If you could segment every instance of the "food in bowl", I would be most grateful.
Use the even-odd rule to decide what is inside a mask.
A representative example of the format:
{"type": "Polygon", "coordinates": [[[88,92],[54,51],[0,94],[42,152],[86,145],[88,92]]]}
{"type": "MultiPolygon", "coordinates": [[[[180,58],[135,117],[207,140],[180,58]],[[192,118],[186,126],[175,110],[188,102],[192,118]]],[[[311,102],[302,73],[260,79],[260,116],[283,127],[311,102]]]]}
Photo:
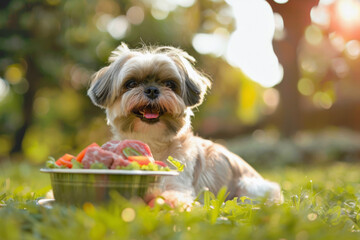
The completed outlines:
{"type": "Polygon", "coordinates": [[[111,198],[111,192],[116,192],[127,199],[138,198],[145,200],[149,200],[149,196],[158,196],[162,190],[162,184],[164,177],[177,176],[184,166],[176,160],[169,156],[168,162],[175,167],[177,171],[171,171],[167,164],[159,161],[155,161],[149,147],[145,143],[134,140],[127,140],[121,141],[111,140],[100,147],[97,143],[92,143],[75,156],[68,153],[57,159],[51,158],[47,163],[47,168],[41,169],[41,172],[49,173],[55,199],[57,203],[68,205],[82,206],[84,203],[89,202],[95,204],[102,204],[108,202],[111,198]]]}
{"type": "MultiPolygon", "coordinates": [[[[51,157],[47,163],[47,168],[57,168],[80,169],[101,169],[134,170],[168,171],[170,171],[170,169],[165,162],[154,160],[152,154],[148,145],[140,141],[134,140],[126,140],[122,141],[112,140],[107,142],[100,147],[97,143],[92,143],[81,151],[78,155],[74,156],[67,153],[56,160],[51,157]]],[[[169,156],[168,161],[171,165],[175,166],[178,170],[182,170],[181,166],[176,160],[169,156]]]]}

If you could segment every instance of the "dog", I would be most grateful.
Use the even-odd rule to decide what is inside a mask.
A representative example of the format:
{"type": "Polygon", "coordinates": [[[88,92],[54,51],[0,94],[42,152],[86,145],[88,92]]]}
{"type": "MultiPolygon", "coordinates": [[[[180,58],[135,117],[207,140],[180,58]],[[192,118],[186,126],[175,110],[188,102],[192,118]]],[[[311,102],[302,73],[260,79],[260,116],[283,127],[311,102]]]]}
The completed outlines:
{"type": "Polygon", "coordinates": [[[276,183],[263,179],[260,174],[241,158],[221,145],[194,135],[191,125],[192,110],[201,104],[207,91],[212,86],[209,78],[194,67],[195,59],[183,50],[171,46],[155,47],[144,47],[137,49],[130,49],[123,43],[114,50],[109,58],[109,65],[101,69],[94,75],[87,94],[95,105],[106,110],[107,122],[111,127],[114,137],[120,140],[127,139],[134,139],[142,141],[149,145],[155,159],[165,162],[170,155],[186,165],[185,170],[175,177],[168,177],[164,182],[164,190],[161,195],[168,201],[176,205],[185,204],[190,205],[201,191],[206,188],[215,194],[225,185],[229,193],[227,199],[244,196],[254,199],[266,197],[271,202],[281,202],[282,196],[280,186],[276,183]]]}

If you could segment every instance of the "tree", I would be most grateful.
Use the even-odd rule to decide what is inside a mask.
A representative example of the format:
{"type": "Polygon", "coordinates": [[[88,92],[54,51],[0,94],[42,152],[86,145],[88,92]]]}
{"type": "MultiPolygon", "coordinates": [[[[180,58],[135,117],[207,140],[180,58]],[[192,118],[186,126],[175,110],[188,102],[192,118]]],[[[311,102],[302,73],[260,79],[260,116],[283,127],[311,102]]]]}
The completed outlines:
{"type": "Polygon", "coordinates": [[[319,0],[312,0],[296,1],[292,0],[284,4],[279,4],[273,1],[269,1],[270,4],[274,12],[278,13],[283,17],[286,34],[285,38],[279,41],[273,41],[274,48],[280,62],[283,66],[284,70],[284,76],[283,80],[278,87],[280,94],[280,105],[279,109],[280,127],[284,136],[291,136],[299,130],[301,126],[301,110],[299,102],[300,98],[300,95],[297,88],[297,84],[300,77],[298,59],[298,48],[300,41],[303,37],[305,28],[311,23],[310,16],[310,12],[311,8],[317,5],[319,0]]]}

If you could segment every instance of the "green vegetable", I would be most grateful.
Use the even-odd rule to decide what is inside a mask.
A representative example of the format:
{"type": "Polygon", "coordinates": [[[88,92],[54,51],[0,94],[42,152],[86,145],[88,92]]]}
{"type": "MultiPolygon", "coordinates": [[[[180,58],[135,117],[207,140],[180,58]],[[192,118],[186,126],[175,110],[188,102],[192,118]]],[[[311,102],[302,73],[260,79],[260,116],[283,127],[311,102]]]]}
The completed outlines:
{"type": "Polygon", "coordinates": [[[140,166],[141,165],[136,162],[132,162],[125,167],[118,166],[116,169],[121,170],[137,170],[154,171],[170,171],[170,168],[168,167],[162,167],[154,163],[149,163],[148,165],[144,165],[140,166]]]}
{"type": "Polygon", "coordinates": [[[167,159],[167,161],[177,169],[177,171],[182,172],[184,169],[185,165],[183,164],[178,160],[170,156],[167,159]]]}
{"type": "Polygon", "coordinates": [[[140,156],[143,155],[136,150],[130,147],[125,147],[122,151],[124,155],[128,158],[130,156],[140,156]]]}
{"type": "Polygon", "coordinates": [[[125,167],[121,167],[118,169],[127,170],[140,170],[140,165],[136,162],[132,162],[130,163],[125,167]]]}
{"type": "Polygon", "coordinates": [[[91,164],[90,169],[108,169],[108,167],[106,167],[103,163],[99,162],[94,162],[96,163],[91,164]]]}
{"type": "Polygon", "coordinates": [[[72,169],[83,169],[84,168],[83,164],[76,160],[77,159],[72,159],[71,161],[72,165],[72,169]]]}
{"type": "Polygon", "coordinates": [[[46,166],[47,168],[60,169],[66,168],[66,166],[60,166],[56,164],[56,159],[52,157],[49,157],[49,158],[46,163],[46,166]]]}

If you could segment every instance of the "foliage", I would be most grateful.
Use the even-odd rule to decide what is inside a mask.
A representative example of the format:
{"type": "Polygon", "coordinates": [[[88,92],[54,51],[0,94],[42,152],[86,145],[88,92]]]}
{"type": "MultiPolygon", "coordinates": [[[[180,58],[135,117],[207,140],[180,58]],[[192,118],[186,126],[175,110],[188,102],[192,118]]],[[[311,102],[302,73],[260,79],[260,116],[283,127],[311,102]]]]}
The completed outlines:
{"type": "Polygon", "coordinates": [[[90,204],[85,204],[82,209],[55,205],[50,209],[36,205],[36,199],[44,195],[50,189],[48,176],[39,172],[37,167],[33,167],[26,164],[17,165],[7,164],[2,164],[0,178],[1,187],[0,192],[0,201],[8,206],[0,207],[0,239],[71,239],[75,237],[82,239],[358,239],[360,223],[359,186],[360,178],[358,174],[360,166],[342,163],[338,163],[331,166],[318,168],[314,167],[289,167],[262,171],[265,176],[281,183],[283,189],[285,201],[280,205],[273,205],[262,202],[253,202],[245,197],[224,202],[226,195],[225,188],[215,196],[206,190],[203,194],[204,205],[195,204],[191,210],[177,209],[170,209],[164,205],[157,205],[152,209],[140,202],[130,202],[117,195],[113,195],[113,200],[108,206],[94,206],[90,204]]]}
{"type": "Polygon", "coordinates": [[[279,165],[305,163],[328,163],[336,161],[340,161],[355,162],[360,160],[360,134],[345,129],[329,128],[318,132],[300,132],[292,138],[280,138],[278,132],[271,130],[267,131],[259,130],[255,131],[253,135],[231,139],[227,144],[229,148],[252,164],[259,165],[279,165]]]}

